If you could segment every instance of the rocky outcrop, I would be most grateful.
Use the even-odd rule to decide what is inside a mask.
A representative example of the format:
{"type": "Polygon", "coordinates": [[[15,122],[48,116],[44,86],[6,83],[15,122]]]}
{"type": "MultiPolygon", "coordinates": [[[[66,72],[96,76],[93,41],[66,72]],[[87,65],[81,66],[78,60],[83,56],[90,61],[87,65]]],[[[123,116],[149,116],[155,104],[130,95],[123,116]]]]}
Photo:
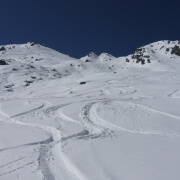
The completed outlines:
{"type": "Polygon", "coordinates": [[[8,65],[5,60],[0,60],[0,65],[8,65]]]}
{"type": "Polygon", "coordinates": [[[150,56],[149,55],[145,55],[145,51],[146,53],[145,48],[137,48],[133,55],[132,54],[132,59],[135,59],[136,61],[136,63],[141,63],[143,65],[146,63],[144,62],[151,63],[150,58],[149,60],[150,56]]]}
{"type": "Polygon", "coordinates": [[[5,51],[6,50],[5,47],[1,47],[0,50],[1,51],[5,51]]]}
{"type": "Polygon", "coordinates": [[[180,56],[180,47],[176,45],[172,48],[171,54],[176,54],[174,55],[180,56]]]}

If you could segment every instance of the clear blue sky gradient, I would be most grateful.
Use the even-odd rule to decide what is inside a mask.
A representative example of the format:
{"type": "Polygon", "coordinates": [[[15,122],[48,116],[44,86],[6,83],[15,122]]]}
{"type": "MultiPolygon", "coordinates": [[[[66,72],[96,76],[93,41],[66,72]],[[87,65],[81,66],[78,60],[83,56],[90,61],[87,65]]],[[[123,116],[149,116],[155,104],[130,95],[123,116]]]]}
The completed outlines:
{"type": "Polygon", "coordinates": [[[71,0],[1,0],[0,3],[0,44],[21,43],[32,41],[44,44],[61,52],[77,58],[81,57],[92,51],[98,54],[103,52],[107,52],[116,56],[123,56],[132,53],[137,47],[160,40],[180,40],[180,0],[142,0],[71,0]]]}

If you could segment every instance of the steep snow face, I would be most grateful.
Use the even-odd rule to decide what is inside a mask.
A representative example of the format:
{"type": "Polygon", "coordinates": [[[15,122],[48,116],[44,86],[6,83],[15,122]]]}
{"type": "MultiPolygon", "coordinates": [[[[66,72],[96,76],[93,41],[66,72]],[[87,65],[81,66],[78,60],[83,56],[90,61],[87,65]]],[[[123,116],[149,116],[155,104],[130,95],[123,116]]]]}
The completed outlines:
{"type": "Polygon", "coordinates": [[[70,180],[107,180],[111,179],[144,180],[170,180],[168,179],[179,180],[180,176],[179,166],[180,162],[180,110],[180,59],[179,52],[180,46],[178,41],[161,41],[138,48],[133,55],[118,58],[106,53],[99,55],[92,53],[80,59],[76,59],[35,43],[29,43],[21,45],[14,45],[0,46],[0,180],[20,179],[33,180],[57,180],[61,179],[70,180]]]}

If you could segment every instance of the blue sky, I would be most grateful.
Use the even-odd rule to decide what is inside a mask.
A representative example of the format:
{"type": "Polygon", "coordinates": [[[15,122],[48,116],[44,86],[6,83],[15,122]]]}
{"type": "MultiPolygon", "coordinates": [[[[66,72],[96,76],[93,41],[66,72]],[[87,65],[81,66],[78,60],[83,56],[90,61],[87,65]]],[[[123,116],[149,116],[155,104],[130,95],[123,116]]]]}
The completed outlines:
{"type": "Polygon", "coordinates": [[[33,41],[44,44],[63,53],[77,58],[85,55],[92,51],[98,54],[102,52],[107,52],[116,56],[121,56],[131,54],[137,47],[160,40],[180,40],[180,15],[179,11],[180,7],[180,0],[170,0],[172,1],[162,0],[153,0],[149,1],[135,0],[137,1],[129,0],[58,0],[0,0],[0,7],[1,18],[0,25],[0,44],[25,43],[29,41],[33,41]]]}

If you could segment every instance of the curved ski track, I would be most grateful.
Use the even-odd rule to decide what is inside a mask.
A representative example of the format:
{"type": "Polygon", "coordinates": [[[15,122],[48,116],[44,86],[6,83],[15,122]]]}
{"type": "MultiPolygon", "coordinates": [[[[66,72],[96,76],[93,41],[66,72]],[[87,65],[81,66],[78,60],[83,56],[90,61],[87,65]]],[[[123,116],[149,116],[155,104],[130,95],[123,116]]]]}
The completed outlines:
{"type": "MultiPolygon", "coordinates": [[[[106,121],[99,117],[96,110],[99,103],[103,104],[107,103],[107,100],[99,100],[94,101],[90,100],[91,102],[84,105],[81,110],[80,115],[79,121],[76,121],[64,114],[62,111],[63,108],[68,105],[71,105],[78,102],[57,105],[53,106],[48,102],[41,102],[40,106],[34,109],[9,117],[1,111],[1,115],[8,119],[8,123],[13,123],[22,126],[26,126],[34,128],[38,128],[48,133],[50,137],[44,141],[36,142],[15,147],[4,149],[0,149],[0,152],[11,149],[18,148],[25,146],[38,145],[40,146],[39,151],[39,156],[38,160],[39,168],[43,175],[45,180],[54,180],[55,178],[52,173],[47,160],[48,153],[50,152],[52,148],[59,146],[58,150],[60,150],[59,154],[64,161],[66,168],[70,173],[74,175],[76,179],[87,179],[77,169],[63,153],[62,150],[62,142],[67,142],[72,139],[80,139],[85,140],[97,138],[110,138],[115,137],[115,131],[124,131],[129,133],[145,135],[150,135],[173,136],[180,137],[180,135],[174,134],[157,133],[149,132],[142,132],[132,131],[128,129],[118,126],[106,121]],[[59,125],[59,129],[54,127],[40,124],[33,124],[17,120],[23,116],[26,119],[34,113],[40,118],[45,118],[49,116],[56,120],[59,125]],[[69,121],[77,124],[83,127],[85,129],[78,133],[70,135],[66,137],[62,137],[61,132],[61,120],[69,121]]],[[[180,117],[167,113],[156,110],[142,105],[138,105],[151,111],[162,114],[166,116],[180,120],[180,117]]],[[[113,101],[112,99],[108,102],[113,101]]]]}

